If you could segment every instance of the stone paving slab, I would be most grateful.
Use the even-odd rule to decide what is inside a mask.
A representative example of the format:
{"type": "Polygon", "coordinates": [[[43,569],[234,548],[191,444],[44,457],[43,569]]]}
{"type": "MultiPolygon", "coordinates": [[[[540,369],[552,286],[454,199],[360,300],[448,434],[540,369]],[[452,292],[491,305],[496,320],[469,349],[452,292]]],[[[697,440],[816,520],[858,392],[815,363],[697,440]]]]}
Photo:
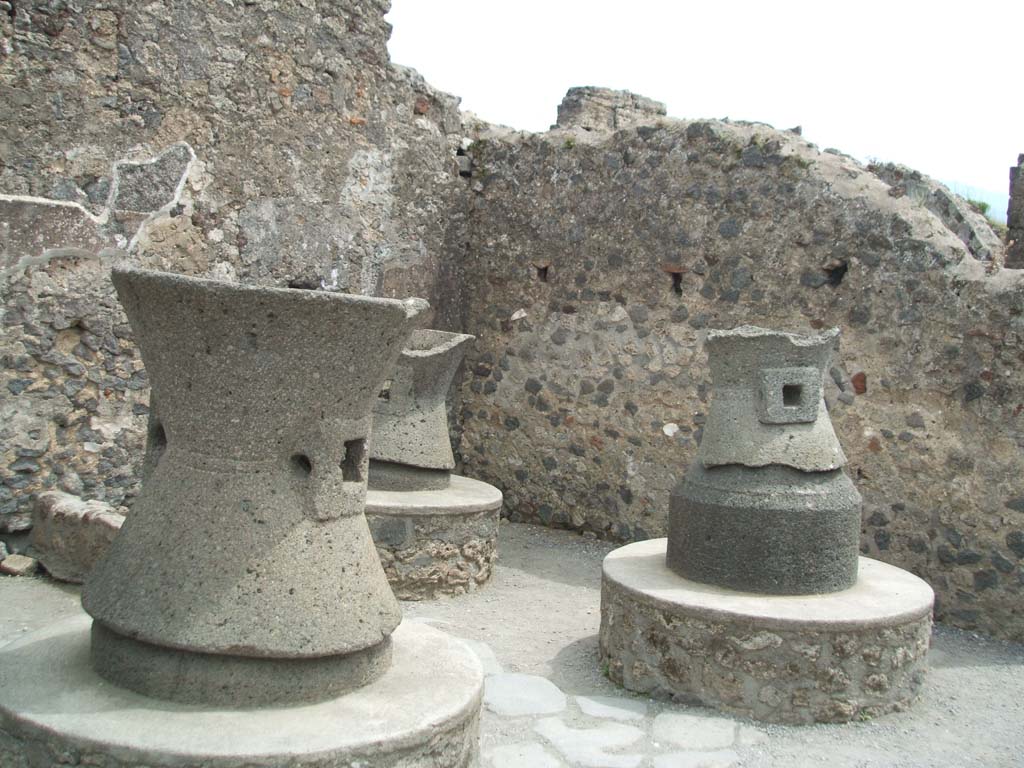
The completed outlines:
{"type": "Polygon", "coordinates": [[[648,704],[643,701],[623,697],[605,696],[576,696],[576,702],[584,714],[594,717],[605,718],[622,721],[643,720],[648,712],[648,704]]]}
{"type": "Polygon", "coordinates": [[[485,684],[484,704],[489,710],[499,715],[510,716],[528,716],[543,715],[563,711],[566,706],[566,697],[559,688],[543,677],[513,673],[500,673],[487,676],[485,684]]]}

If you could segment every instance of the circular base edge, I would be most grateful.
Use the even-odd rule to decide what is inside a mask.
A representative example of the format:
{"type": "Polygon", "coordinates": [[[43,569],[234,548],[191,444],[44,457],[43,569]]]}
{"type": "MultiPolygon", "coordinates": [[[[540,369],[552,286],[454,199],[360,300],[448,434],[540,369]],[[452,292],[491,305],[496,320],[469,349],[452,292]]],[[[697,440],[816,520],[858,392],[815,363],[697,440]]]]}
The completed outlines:
{"type": "Polygon", "coordinates": [[[451,488],[444,491],[416,493],[385,493],[369,491],[366,515],[367,522],[391,588],[400,600],[418,601],[463,595],[478,590],[489,581],[498,558],[498,536],[502,495],[489,484],[453,475],[451,488]]]}
{"type": "Polygon", "coordinates": [[[21,768],[34,768],[62,764],[86,764],[114,768],[153,766],[232,768],[287,765],[314,768],[367,765],[383,768],[465,768],[477,765],[483,677],[480,661],[464,643],[419,622],[400,626],[393,635],[394,657],[391,667],[376,681],[340,697],[315,704],[244,709],[189,705],[153,699],[113,686],[98,676],[89,663],[89,619],[82,615],[44,628],[0,649],[0,751],[21,768]]]}
{"type": "MultiPolygon", "coordinates": [[[[923,590],[911,596],[908,611],[900,612],[887,604],[872,621],[870,607],[856,601],[857,622],[846,625],[820,620],[807,610],[808,599],[733,593],[717,588],[705,588],[674,575],[664,563],[664,539],[645,543],[648,556],[660,544],[661,566],[653,563],[609,577],[607,563],[603,578],[599,648],[600,662],[611,680],[631,691],[695,703],[759,721],[794,725],[866,719],[909,708],[918,698],[924,681],[931,630],[930,602],[922,609],[923,590]],[[733,598],[731,610],[713,610],[716,598],[733,598]],[[735,609],[748,601],[759,606],[756,612],[735,609]],[[793,619],[794,608],[805,611],[805,620],[793,619]],[[780,608],[781,617],[772,617],[773,606],[780,608]]],[[[844,599],[849,599],[857,586],[845,593],[817,596],[832,602],[831,610],[841,611],[844,599]]],[[[870,593],[885,592],[886,586],[876,570],[866,577],[870,593]]]]}

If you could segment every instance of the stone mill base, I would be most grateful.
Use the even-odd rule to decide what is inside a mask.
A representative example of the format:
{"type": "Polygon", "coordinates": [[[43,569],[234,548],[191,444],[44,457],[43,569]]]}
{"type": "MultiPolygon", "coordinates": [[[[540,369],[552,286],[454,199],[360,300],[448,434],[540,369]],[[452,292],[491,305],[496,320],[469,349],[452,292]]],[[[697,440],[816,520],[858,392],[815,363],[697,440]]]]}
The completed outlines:
{"type": "Polygon", "coordinates": [[[396,491],[368,490],[366,504],[366,517],[386,575],[396,596],[403,600],[420,600],[469,592],[484,584],[490,578],[497,555],[497,541],[502,493],[490,484],[452,474],[450,487],[441,490],[419,491],[396,491]]]}
{"type": "Polygon", "coordinates": [[[62,764],[119,768],[123,766],[229,768],[268,766],[410,768],[464,768],[477,765],[483,673],[479,661],[463,643],[422,624],[403,624],[393,633],[394,651],[392,667],[375,682],[342,697],[311,705],[234,710],[224,707],[191,706],[152,699],[113,686],[99,678],[89,664],[89,616],[81,615],[49,626],[0,649],[0,768],[46,768],[62,764]]]}
{"type": "Polygon", "coordinates": [[[933,591],[924,581],[901,569],[867,558],[860,558],[858,581],[852,588],[831,594],[791,597],[743,593],[688,581],[669,570],[665,564],[666,538],[629,544],[610,553],[603,564],[600,657],[610,679],[632,691],[671,697],[766,722],[797,724],[850,721],[906,709],[918,698],[925,672],[930,637],[933,591]]]}

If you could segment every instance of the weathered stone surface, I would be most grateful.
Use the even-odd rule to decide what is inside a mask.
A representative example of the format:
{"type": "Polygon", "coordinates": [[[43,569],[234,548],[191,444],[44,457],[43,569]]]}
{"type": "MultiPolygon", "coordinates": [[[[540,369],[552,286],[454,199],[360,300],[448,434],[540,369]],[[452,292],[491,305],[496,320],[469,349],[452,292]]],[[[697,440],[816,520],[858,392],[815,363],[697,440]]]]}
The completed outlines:
{"type": "Polygon", "coordinates": [[[663,755],[655,756],[653,763],[653,768],[731,768],[739,763],[739,755],[733,750],[715,750],[713,751],[705,751],[670,753],[663,755]]]}
{"type": "Polygon", "coordinates": [[[702,440],[708,383],[700,336],[709,327],[734,327],[749,322],[792,329],[842,327],[845,345],[824,394],[865,505],[862,545],[870,554],[921,572],[938,591],[941,621],[1024,640],[1020,561],[1009,544],[1024,527],[1024,511],[1003,505],[1022,496],[1020,314],[1024,283],[993,245],[992,261],[976,260],[967,241],[991,242],[983,223],[961,212],[970,232],[927,194],[905,194],[839,152],[819,152],[796,132],[727,121],[679,121],[619,102],[613,115],[628,126],[609,131],[607,108],[591,124],[532,136],[459,119],[456,99],[431,89],[415,72],[387,63],[385,2],[258,3],[238,9],[206,2],[84,3],[54,14],[49,0],[19,0],[16,14],[0,13],[0,112],[0,201],[34,206],[39,243],[5,248],[0,285],[0,533],[29,528],[34,495],[51,488],[129,508],[137,489],[149,392],[143,364],[105,276],[118,251],[147,266],[247,282],[429,298],[439,311],[426,324],[480,336],[467,368],[491,367],[463,380],[456,425],[458,469],[507,490],[511,516],[628,541],[665,533],[669,492],[702,440]],[[177,197],[148,212],[111,211],[109,205],[118,162],[146,163],[186,145],[195,154],[177,197]],[[922,413],[927,428],[906,428],[910,411],[922,413]]]}
{"type": "Polygon", "coordinates": [[[569,90],[558,108],[557,128],[581,128],[587,131],[609,131],[654,122],[666,115],[665,104],[634,93],[595,87],[574,87],[569,90]]]}
{"type": "Polygon", "coordinates": [[[38,561],[34,558],[19,554],[7,554],[0,562],[0,573],[15,576],[29,576],[35,574],[38,569],[38,561]]]}
{"type": "Polygon", "coordinates": [[[665,539],[656,539],[620,547],[606,557],[603,570],[600,656],[612,680],[632,691],[699,702],[739,716],[778,723],[844,722],[906,709],[919,697],[925,673],[931,626],[932,589],[917,577],[878,561],[861,558],[857,586],[843,592],[797,597],[743,593],[685,581],[664,566],[665,539]]]}
{"type": "Polygon", "coordinates": [[[721,749],[733,746],[736,740],[736,724],[731,720],[711,715],[698,715],[675,712],[663,712],[654,719],[652,730],[652,737],[659,742],[689,749],[706,751],[721,749]]]}
{"type": "Polygon", "coordinates": [[[394,632],[394,662],[379,679],[358,691],[317,704],[247,709],[196,706],[148,699],[106,683],[89,665],[89,621],[81,615],[23,637],[0,651],[0,764],[22,768],[74,764],[111,768],[214,765],[230,768],[297,766],[312,768],[370,765],[386,768],[472,768],[477,765],[479,748],[479,715],[483,678],[478,660],[461,642],[422,624],[403,625],[394,632]]]}
{"type": "Polygon", "coordinates": [[[1007,212],[1008,244],[1006,259],[1007,268],[1024,269],[1024,171],[1024,153],[1018,156],[1017,165],[1010,168],[1010,180],[1008,208],[1007,212]]]}
{"type": "Polygon", "coordinates": [[[473,336],[426,329],[416,330],[400,355],[374,406],[373,432],[370,445],[370,487],[385,490],[407,491],[443,489],[447,487],[454,460],[448,430],[447,396],[453,379],[473,336]]]}
{"type": "Polygon", "coordinates": [[[847,462],[831,425],[823,398],[823,380],[839,337],[838,328],[819,335],[803,336],[747,326],[730,331],[710,331],[706,342],[713,389],[705,436],[689,469],[671,494],[667,562],[674,572],[694,581],[743,591],[787,595],[833,592],[849,588],[856,583],[862,499],[841,467],[847,462]]]}
{"type": "Polygon", "coordinates": [[[449,488],[439,491],[411,491],[401,492],[369,490],[367,495],[366,518],[386,576],[393,591],[400,600],[420,600],[472,592],[489,581],[498,557],[497,542],[502,501],[502,492],[484,483],[453,474],[449,488]]]}
{"type": "Polygon", "coordinates": [[[125,518],[105,503],[97,501],[85,501],[57,490],[39,494],[34,510],[31,540],[33,551],[49,574],[58,580],[81,584],[92,568],[106,553],[125,518]]]}
{"type": "Polygon", "coordinates": [[[560,689],[547,679],[540,676],[517,673],[501,673],[486,677],[483,702],[485,706],[494,713],[504,716],[521,716],[550,714],[560,712],[566,708],[566,698],[560,689]]]}
{"type": "MultiPolygon", "coordinates": [[[[889,194],[895,197],[907,196],[923,205],[935,214],[964,244],[976,259],[987,262],[1000,261],[1004,258],[1005,245],[989,224],[983,215],[977,211],[963,198],[953,193],[944,185],[914,169],[892,163],[872,163],[867,168],[891,187],[889,194]]],[[[1009,251],[1005,255],[1009,266],[1009,251]]]]}
{"type": "Polygon", "coordinates": [[[782,595],[811,594],[838,591],[852,586],[856,582],[862,500],[844,471],[802,473],[788,467],[774,466],[755,468],[734,465],[705,468],[697,458],[670,497],[668,548],[668,566],[687,579],[738,590],[782,595]]]}
{"type": "Polygon", "coordinates": [[[386,2],[347,0],[312,6],[303,0],[246,5],[245,10],[204,0],[55,4],[47,0],[25,0],[0,19],[0,228],[0,296],[3,300],[0,369],[0,533],[29,528],[34,494],[52,489],[128,507],[137,491],[149,396],[145,369],[108,279],[110,262],[123,256],[142,266],[261,285],[299,284],[353,293],[437,297],[446,217],[467,182],[459,176],[454,157],[462,137],[456,99],[430,88],[416,72],[388,64],[386,2]],[[27,455],[35,465],[9,466],[27,455]]]}
{"type": "Polygon", "coordinates": [[[152,159],[144,161],[121,161],[114,164],[113,195],[109,208],[114,212],[138,212],[149,214],[173,203],[180,195],[180,187],[186,180],[190,164],[195,157],[188,144],[176,144],[152,159]]]}
{"type": "Polygon", "coordinates": [[[549,752],[540,744],[536,742],[523,742],[514,744],[503,745],[490,750],[485,754],[493,768],[522,768],[522,766],[531,766],[531,768],[562,768],[563,763],[549,752]]]}
{"type": "Polygon", "coordinates": [[[105,678],[149,696],[204,703],[307,701],[339,695],[383,673],[391,650],[387,638],[402,618],[382,571],[364,517],[371,408],[385,376],[427,304],[419,299],[400,301],[322,292],[252,287],[129,268],[115,268],[113,278],[143,354],[159,408],[153,410],[143,486],[133,514],[85,582],[83,605],[100,626],[93,634],[92,651],[95,668],[105,678]],[[244,672],[267,659],[266,672],[244,672]]]}
{"type": "Polygon", "coordinates": [[[647,713],[648,707],[646,701],[621,697],[599,696],[577,696],[576,701],[581,710],[588,716],[626,721],[643,720],[647,713]]]}
{"type": "Polygon", "coordinates": [[[839,335],[838,328],[819,335],[802,336],[750,326],[743,326],[731,331],[709,331],[706,342],[708,364],[713,386],[711,404],[705,428],[705,436],[697,450],[697,459],[706,469],[723,465],[739,465],[749,467],[784,466],[807,472],[827,472],[843,466],[846,460],[825,408],[822,381],[839,335]]]}
{"type": "Polygon", "coordinates": [[[575,728],[567,726],[558,718],[546,718],[537,722],[534,729],[557,749],[571,764],[591,768],[638,768],[643,759],[643,754],[619,752],[624,748],[634,745],[645,736],[644,731],[632,726],[614,723],[605,724],[597,728],[575,728]]]}
{"type": "Polygon", "coordinates": [[[567,130],[528,135],[472,124],[473,197],[452,223],[449,239],[458,267],[439,312],[479,338],[465,360],[467,371],[488,363],[492,373],[462,380],[456,446],[461,471],[504,489],[510,518],[581,530],[622,541],[666,535],[670,491],[704,439],[711,387],[702,339],[708,328],[734,328],[748,323],[800,331],[841,327],[844,343],[824,384],[825,400],[851,476],[864,500],[861,547],[869,554],[921,574],[937,590],[939,620],[1024,640],[1023,572],[1005,537],[1024,528],[1024,513],[1004,505],[1022,495],[1024,378],[1020,374],[1024,274],[977,259],[940,217],[909,195],[891,197],[890,186],[848,156],[820,151],[797,134],[755,124],[665,118],[655,124],[610,132],[567,130]],[[975,588],[974,572],[990,565],[996,577],[989,587],[975,588]],[[904,418],[916,410],[927,427],[910,428],[904,418]]]}

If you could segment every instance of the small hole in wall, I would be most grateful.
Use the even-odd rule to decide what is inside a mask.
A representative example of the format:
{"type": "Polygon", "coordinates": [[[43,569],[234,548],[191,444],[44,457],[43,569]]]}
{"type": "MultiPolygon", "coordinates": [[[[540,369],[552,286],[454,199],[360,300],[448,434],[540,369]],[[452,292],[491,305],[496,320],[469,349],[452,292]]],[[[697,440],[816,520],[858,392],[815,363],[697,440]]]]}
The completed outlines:
{"type": "Polygon", "coordinates": [[[682,295],[682,273],[676,272],[670,272],[672,292],[677,295],[682,295]]]}
{"type": "Polygon", "coordinates": [[[344,445],[345,449],[345,455],[341,463],[342,474],[344,482],[363,482],[363,467],[365,456],[365,439],[355,439],[357,440],[346,441],[344,445]]]}
{"type": "Polygon", "coordinates": [[[287,287],[291,289],[304,290],[317,290],[321,288],[321,281],[316,275],[306,275],[290,279],[287,283],[287,287]]]}
{"type": "Polygon", "coordinates": [[[147,451],[154,465],[159,462],[168,445],[168,439],[163,424],[155,420],[150,423],[147,435],[147,451]]]}
{"type": "Polygon", "coordinates": [[[313,468],[310,458],[304,454],[295,454],[291,456],[290,461],[293,471],[298,478],[306,478],[311,475],[313,468]]]}
{"type": "Polygon", "coordinates": [[[783,405],[786,406],[791,407],[800,405],[802,394],[802,385],[790,384],[783,386],[782,395],[783,393],[783,405]]]}
{"type": "Polygon", "coordinates": [[[392,380],[386,380],[383,385],[378,395],[379,399],[387,401],[390,400],[390,391],[392,384],[392,380]]]}
{"type": "Polygon", "coordinates": [[[166,448],[168,443],[166,432],[162,424],[158,422],[153,429],[152,438],[152,444],[155,449],[162,450],[166,448]]]}
{"type": "Polygon", "coordinates": [[[548,272],[549,268],[546,264],[542,266],[535,266],[536,271],[538,279],[542,282],[548,282],[548,272]]]}
{"type": "Polygon", "coordinates": [[[829,268],[825,268],[824,270],[828,278],[828,282],[831,286],[835,287],[840,285],[848,270],[848,263],[845,261],[840,261],[836,266],[829,268]]]}
{"type": "Polygon", "coordinates": [[[473,174],[472,171],[472,159],[464,149],[460,148],[456,150],[456,161],[460,178],[471,178],[473,174]]]}

